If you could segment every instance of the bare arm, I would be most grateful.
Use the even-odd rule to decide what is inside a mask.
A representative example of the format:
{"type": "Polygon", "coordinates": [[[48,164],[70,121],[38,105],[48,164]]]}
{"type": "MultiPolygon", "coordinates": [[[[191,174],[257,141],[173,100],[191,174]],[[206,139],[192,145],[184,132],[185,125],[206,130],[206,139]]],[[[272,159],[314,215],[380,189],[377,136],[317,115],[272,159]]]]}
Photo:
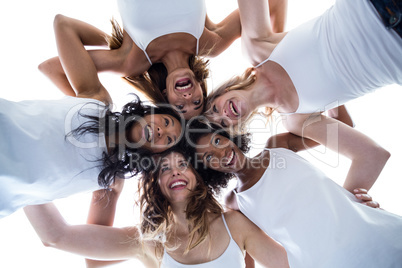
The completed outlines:
{"type": "Polygon", "coordinates": [[[230,46],[235,40],[241,36],[241,28],[239,12],[240,11],[236,10],[229,14],[226,18],[220,22],[216,24],[211,21],[208,16],[206,16],[205,25],[206,28],[209,32],[209,37],[206,43],[205,48],[212,48],[212,50],[208,50],[204,53],[208,53],[207,56],[214,57],[220,54],[230,46]]]}
{"type": "MultiPolygon", "coordinates": [[[[117,179],[112,186],[111,191],[105,190],[99,190],[93,193],[91,201],[90,208],[88,215],[87,223],[108,226],[113,226],[114,221],[117,202],[123,188],[124,184],[124,179],[117,179]]],[[[86,259],[86,264],[88,268],[103,267],[108,266],[112,264],[120,263],[122,261],[100,261],[96,260],[86,259]]]]}
{"type": "Polygon", "coordinates": [[[96,67],[89,54],[85,49],[84,44],[91,44],[92,40],[99,38],[99,33],[94,33],[97,31],[89,31],[84,27],[80,27],[78,26],[85,23],[60,15],[56,15],[54,22],[54,27],[58,52],[61,64],[72,87],[75,91],[78,97],[94,98],[104,102],[111,102],[111,99],[108,93],[99,80],[96,67]]]}
{"type": "MultiPolygon", "coordinates": [[[[321,144],[317,142],[308,138],[299,136],[289,132],[285,133],[281,133],[270,137],[267,142],[266,148],[284,148],[289,149],[295,152],[297,152],[316,147],[321,144]]],[[[343,105],[332,109],[328,111],[328,116],[332,118],[336,119],[342,122],[351,127],[355,127],[353,121],[344,104],[343,105]]]]}
{"type": "Polygon", "coordinates": [[[273,267],[277,268],[284,267],[289,267],[286,250],[281,245],[271,238],[240,212],[233,211],[224,213],[233,237],[238,244],[243,244],[246,251],[251,257],[264,267],[273,267]],[[239,243],[240,240],[244,243],[239,243]]]}
{"type": "Polygon", "coordinates": [[[297,135],[309,138],[349,158],[352,162],[343,187],[351,192],[356,188],[363,188],[369,190],[375,182],[390,156],[390,154],[367,136],[348,126],[336,120],[320,114],[314,115],[308,115],[296,114],[287,117],[284,124],[289,131],[297,135]]]}
{"type": "Polygon", "coordinates": [[[59,249],[91,258],[105,260],[112,259],[121,259],[134,258],[143,259],[145,256],[141,243],[138,229],[134,227],[128,228],[117,228],[95,225],[68,225],[52,202],[47,204],[28,206],[24,208],[26,215],[45,246],[50,246],[59,249]]]}

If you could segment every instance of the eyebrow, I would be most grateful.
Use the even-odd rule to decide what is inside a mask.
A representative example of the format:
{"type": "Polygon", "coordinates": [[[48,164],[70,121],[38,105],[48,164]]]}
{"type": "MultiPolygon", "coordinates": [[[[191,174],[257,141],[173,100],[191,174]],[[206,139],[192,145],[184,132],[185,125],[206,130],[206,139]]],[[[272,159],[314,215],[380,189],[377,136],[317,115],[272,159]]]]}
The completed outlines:
{"type": "Polygon", "coordinates": [[[204,102],[202,102],[199,106],[195,107],[194,110],[198,110],[199,109],[203,106],[204,102]]]}

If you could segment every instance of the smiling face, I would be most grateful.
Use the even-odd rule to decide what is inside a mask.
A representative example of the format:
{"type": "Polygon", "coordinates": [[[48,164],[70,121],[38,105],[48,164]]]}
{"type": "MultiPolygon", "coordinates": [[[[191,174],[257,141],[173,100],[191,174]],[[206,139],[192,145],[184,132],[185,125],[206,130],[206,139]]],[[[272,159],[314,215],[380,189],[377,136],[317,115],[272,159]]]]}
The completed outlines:
{"type": "Polygon", "coordinates": [[[189,167],[188,161],[184,158],[182,154],[176,152],[172,152],[166,156],[161,159],[161,164],[158,175],[158,183],[162,193],[165,197],[171,204],[179,202],[187,202],[187,199],[191,191],[195,189],[197,182],[196,176],[192,168],[189,167]]]}
{"type": "Polygon", "coordinates": [[[177,119],[170,115],[166,114],[151,114],[143,117],[140,121],[136,122],[129,132],[127,133],[127,137],[130,142],[135,143],[135,146],[143,147],[155,153],[159,153],[162,152],[176,144],[179,140],[181,135],[182,128],[180,123],[177,119]]]}
{"type": "Polygon", "coordinates": [[[188,68],[179,68],[169,74],[166,79],[166,92],[167,98],[169,103],[177,108],[180,113],[183,113],[184,118],[187,120],[195,116],[200,115],[203,109],[204,101],[203,92],[200,83],[196,79],[193,72],[188,68]]]}
{"type": "Polygon", "coordinates": [[[210,133],[200,138],[197,143],[197,161],[202,161],[205,166],[211,169],[222,172],[230,173],[234,173],[240,170],[245,162],[244,163],[245,157],[241,151],[234,143],[225,137],[214,133],[210,133]]]}
{"type": "Polygon", "coordinates": [[[208,116],[209,120],[218,124],[225,128],[231,126],[235,126],[239,124],[242,120],[246,120],[253,111],[249,104],[250,100],[247,100],[247,95],[245,94],[245,90],[232,90],[225,93],[213,100],[208,108],[210,112],[208,116]]]}

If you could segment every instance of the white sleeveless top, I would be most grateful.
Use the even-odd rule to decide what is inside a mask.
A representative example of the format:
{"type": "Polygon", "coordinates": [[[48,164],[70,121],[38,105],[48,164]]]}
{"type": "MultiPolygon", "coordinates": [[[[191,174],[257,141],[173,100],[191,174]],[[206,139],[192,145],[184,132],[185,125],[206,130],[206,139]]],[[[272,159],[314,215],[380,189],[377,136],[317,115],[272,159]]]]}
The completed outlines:
{"type": "Polygon", "coordinates": [[[368,0],[336,0],[335,4],[322,15],[294,29],[290,30],[275,48],[270,57],[258,65],[259,66],[268,61],[276,62],[288,73],[296,89],[299,99],[299,106],[295,113],[309,113],[325,111],[343,104],[350,100],[357,98],[386,85],[397,83],[402,85],[402,39],[392,30],[386,29],[373,6],[368,0]]]}
{"type": "Polygon", "coordinates": [[[97,161],[106,150],[105,139],[96,137],[92,134],[87,134],[78,139],[66,138],[66,134],[87,120],[76,114],[83,107],[81,113],[97,115],[101,112],[98,105],[92,103],[105,105],[97,100],[71,97],[65,97],[59,100],[38,100],[15,102],[0,99],[0,219],[27,205],[39,204],[49,202],[55,199],[66,197],[79,192],[98,190],[98,176],[101,170],[102,163],[97,161]]]}
{"type": "Polygon", "coordinates": [[[270,236],[282,244],[287,252],[291,268],[341,268],[350,268],[363,267],[368,268],[391,267],[402,267],[402,217],[379,209],[374,209],[359,203],[353,195],[330,179],[322,172],[307,161],[290,150],[282,149],[270,149],[270,164],[261,178],[254,186],[247,190],[239,193],[235,193],[240,211],[270,236]]]}
{"type": "Polygon", "coordinates": [[[188,267],[197,268],[224,268],[228,267],[233,268],[245,268],[245,262],[243,253],[237,244],[233,239],[231,235],[230,231],[225,220],[224,214],[222,214],[222,218],[225,225],[227,231],[230,237],[230,241],[228,246],[222,255],[216,259],[209,262],[198,264],[184,264],[180,263],[175,260],[164,250],[164,253],[162,261],[161,267],[168,268],[190,268],[188,267]]]}
{"type": "Polygon", "coordinates": [[[142,49],[150,64],[152,65],[152,62],[145,50],[150,42],[161,36],[174,33],[189,33],[197,39],[196,55],[198,55],[199,45],[199,40],[204,30],[206,15],[206,9],[205,0],[152,0],[118,0],[118,6],[124,29],[139,48],[142,49]]]}

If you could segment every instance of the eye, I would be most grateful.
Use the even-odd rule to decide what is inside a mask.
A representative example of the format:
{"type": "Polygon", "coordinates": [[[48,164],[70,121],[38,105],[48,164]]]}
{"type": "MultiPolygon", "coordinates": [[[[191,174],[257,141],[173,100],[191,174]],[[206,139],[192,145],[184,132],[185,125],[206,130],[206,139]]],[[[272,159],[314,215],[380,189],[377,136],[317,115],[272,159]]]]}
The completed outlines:
{"type": "Polygon", "coordinates": [[[165,126],[167,127],[169,124],[169,120],[165,118],[164,121],[165,119],[165,126]]]}
{"type": "Polygon", "coordinates": [[[168,145],[170,145],[173,141],[173,139],[172,138],[168,136],[167,138],[168,140],[168,145]]]}
{"type": "Polygon", "coordinates": [[[169,170],[170,169],[169,166],[163,166],[161,169],[161,171],[162,173],[169,170]]]}
{"type": "Polygon", "coordinates": [[[216,146],[219,145],[220,139],[221,138],[216,138],[214,142],[214,143],[216,146]]]}
{"type": "Polygon", "coordinates": [[[195,105],[199,105],[201,102],[201,100],[196,100],[198,101],[194,101],[193,104],[195,105]]]}
{"type": "Polygon", "coordinates": [[[179,166],[179,167],[183,168],[187,168],[188,167],[188,163],[184,161],[180,163],[179,166]]]}
{"type": "Polygon", "coordinates": [[[218,111],[215,104],[214,106],[213,104],[213,112],[218,113],[218,111]]]}
{"type": "Polygon", "coordinates": [[[207,155],[205,158],[206,161],[209,162],[210,162],[211,158],[212,160],[212,155],[207,155]]]}
{"type": "Polygon", "coordinates": [[[182,110],[184,107],[184,105],[176,105],[176,108],[180,110],[182,110]]]}

